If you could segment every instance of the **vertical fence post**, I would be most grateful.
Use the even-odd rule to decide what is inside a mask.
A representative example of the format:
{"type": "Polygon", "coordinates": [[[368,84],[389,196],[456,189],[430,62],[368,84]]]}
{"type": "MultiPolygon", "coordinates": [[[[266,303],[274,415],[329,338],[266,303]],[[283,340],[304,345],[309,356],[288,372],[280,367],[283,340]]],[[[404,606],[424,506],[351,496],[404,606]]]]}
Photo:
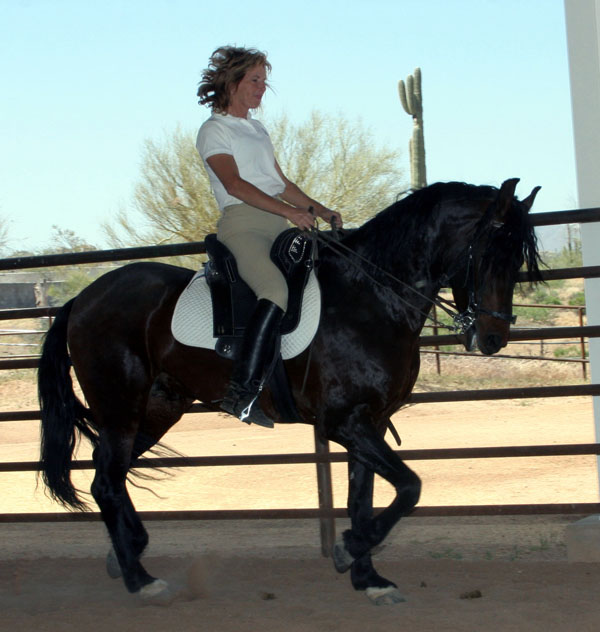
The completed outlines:
{"type": "MultiPolygon", "coordinates": [[[[433,308],[433,317],[434,321],[433,330],[433,336],[437,336],[439,332],[437,325],[437,313],[436,306],[434,303],[433,308]]],[[[439,353],[435,353],[437,374],[441,376],[441,359],[439,353]]],[[[440,348],[436,343],[434,350],[439,352],[440,348]]]]}
{"type": "MultiPolygon", "coordinates": [[[[587,377],[587,369],[585,361],[586,357],[585,352],[585,340],[582,336],[580,339],[580,346],[582,361],[582,366],[583,378],[586,379],[587,377]]],[[[584,307],[578,307],[579,321],[579,326],[583,328],[584,324],[583,315],[584,307]]]]}
{"type": "MultiPolygon", "coordinates": [[[[323,557],[329,557],[333,548],[335,540],[335,521],[333,515],[333,496],[332,485],[331,462],[316,462],[318,491],[319,509],[327,515],[322,514],[319,519],[320,525],[321,549],[323,557]]],[[[315,426],[314,432],[315,446],[315,451],[317,455],[329,455],[329,445],[328,441],[321,439],[315,426]]]]}

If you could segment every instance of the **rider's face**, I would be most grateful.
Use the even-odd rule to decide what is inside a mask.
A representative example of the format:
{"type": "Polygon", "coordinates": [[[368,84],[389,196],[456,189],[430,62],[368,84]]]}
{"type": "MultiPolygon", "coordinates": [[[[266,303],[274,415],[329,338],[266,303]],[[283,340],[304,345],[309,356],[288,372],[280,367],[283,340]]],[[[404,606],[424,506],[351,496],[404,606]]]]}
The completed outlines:
{"type": "Polygon", "coordinates": [[[266,68],[262,65],[257,65],[246,72],[242,80],[232,89],[230,97],[230,104],[228,110],[232,114],[245,116],[250,109],[254,109],[259,107],[263,96],[266,90],[266,68]]]}

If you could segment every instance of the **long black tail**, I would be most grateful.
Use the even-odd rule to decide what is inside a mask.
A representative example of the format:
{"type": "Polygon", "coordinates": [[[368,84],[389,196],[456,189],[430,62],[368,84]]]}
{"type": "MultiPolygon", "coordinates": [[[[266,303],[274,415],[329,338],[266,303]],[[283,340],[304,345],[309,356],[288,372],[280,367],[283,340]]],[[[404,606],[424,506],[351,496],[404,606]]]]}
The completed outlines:
{"type": "Polygon", "coordinates": [[[71,479],[71,473],[73,452],[77,442],[77,430],[97,446],[98,438],[89,412],[74,393],[70,370],[71,363],[67,347],[67,326],[74,298],[60,309],[52,326],[46,334],[38,369],[38,391],[41,413],[41,454],[40,461],[42,478],[51,496],[66,507],[83,510],[87,508],[84,502],[80,499],[71,479]]]}

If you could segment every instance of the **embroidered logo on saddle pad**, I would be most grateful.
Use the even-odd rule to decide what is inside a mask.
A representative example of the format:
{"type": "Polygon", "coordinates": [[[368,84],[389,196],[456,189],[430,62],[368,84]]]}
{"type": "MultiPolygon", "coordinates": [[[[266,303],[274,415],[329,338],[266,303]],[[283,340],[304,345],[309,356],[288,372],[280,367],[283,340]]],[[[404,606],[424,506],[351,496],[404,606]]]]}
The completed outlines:
{"type": "MultiPolygon", "coordinates": [[[[194,276],[179,298],[173,314],[171,327],[174,338],[179,342],[189,346],[205,348],[214,350],[217,340],[213,335],[213,313],[210,289],[204,275],[204,271],[199,271],[194,276]]],[[[315,335],[319,324],[321,303],[320,289],[313,271],[309,277],[303,296],[300,321],[295,330],[281,337],[281,354],[284,360],[297,356],[307,348],[315,335]]]]}

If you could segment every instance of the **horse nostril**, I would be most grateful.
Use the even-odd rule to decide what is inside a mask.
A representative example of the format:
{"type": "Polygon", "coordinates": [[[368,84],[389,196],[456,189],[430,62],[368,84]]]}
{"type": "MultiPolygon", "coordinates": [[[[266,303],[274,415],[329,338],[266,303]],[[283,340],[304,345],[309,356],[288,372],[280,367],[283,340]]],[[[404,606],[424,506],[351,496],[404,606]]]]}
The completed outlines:
{"type": "Polygon", "coordinates": [[[501,335],[496,333],[490,333],[485,338],[485,350],[482,348],[482,352],[488,355],[495,353],[501,348],[503,343],[503,339],[501,335]]]}

